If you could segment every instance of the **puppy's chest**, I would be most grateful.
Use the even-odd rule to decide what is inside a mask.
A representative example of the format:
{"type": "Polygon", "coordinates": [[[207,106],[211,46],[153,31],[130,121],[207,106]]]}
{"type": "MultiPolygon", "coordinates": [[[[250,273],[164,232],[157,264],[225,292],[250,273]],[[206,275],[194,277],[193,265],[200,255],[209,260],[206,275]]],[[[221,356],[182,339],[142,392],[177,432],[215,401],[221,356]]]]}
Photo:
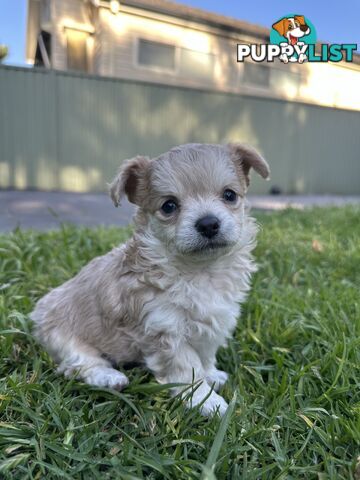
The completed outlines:
{"type": "Polygon", "coordinates": [[[235,319],[239,311],[239,307],[238,302],[243,299],[241,293],[236,286],[220,279],[211,277],[205,275],[188,278],[179,278],[166,292],[167,301],[172,305],[187,322],[190,327],[192,323],[196,323],[198,329],[200,323],[205,328],[209,328],[216,331],[227,330],[234,328],[235,319]]]}
{"type": "Polygon", "coordinates": [[[156,333],[171,333],[177,337],[184,335],[195,342],[208,340],[222,344],[226,338],[230,336],[236,325],[236,321],[239,314],[239,304],[245,300],[249,285],[250,274],[252,270],[250,263],[234,261],[217,269],[208,269],[201,272],[184,273],[177,271],[168,272],[164,275],[158,275],[156,283],[153,276],[147,285],[155,287],[154,295],[151,301],[146,303],[143,313],[146,317],[145,324],[145,331],[156,333]]]}

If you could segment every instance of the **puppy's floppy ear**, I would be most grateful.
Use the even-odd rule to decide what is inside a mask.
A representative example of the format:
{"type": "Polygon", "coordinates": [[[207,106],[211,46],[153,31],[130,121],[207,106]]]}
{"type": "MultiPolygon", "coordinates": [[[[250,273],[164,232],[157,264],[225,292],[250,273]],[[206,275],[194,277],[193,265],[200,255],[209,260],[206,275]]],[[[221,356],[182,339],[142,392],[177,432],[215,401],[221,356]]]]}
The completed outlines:
{"type": "Polygon", "coordinates": [[[287,30],[287,20],[288,19],[284,18],[273,24],[272,27],[274,29],[282,36],[284,36],[287,30]]]}
{"type": "Polygon", "coordinates": [[[294,16],[295,20],[297,20],[301,25],[305,25],[305,20],[304,16],[298,15],[296,15],[294,16]]]}
{"type": "Polygon", "coordinates": [[[119,170],[117,175],[109,186],[109,192],[115,206],[119,206],[120,202],[125,194],[130,202],[139,205],[146,196],[148,192],[149,174],[151,160],[147,157],[142,156],[138,156],[132,159],[125,160],[119,170]]]}
{"type": "Polygon", "coordinates": [[[245,180],[247,187],[249,184],[249,172],[252,167],[259,175],[261,175],[265,179],[269,179],[270,171],[269,165],[263,157],[253,148],[249,146],[240,144],[229,144],[231,156],[239,173],[242,177],[245,176],[245,180]]]}

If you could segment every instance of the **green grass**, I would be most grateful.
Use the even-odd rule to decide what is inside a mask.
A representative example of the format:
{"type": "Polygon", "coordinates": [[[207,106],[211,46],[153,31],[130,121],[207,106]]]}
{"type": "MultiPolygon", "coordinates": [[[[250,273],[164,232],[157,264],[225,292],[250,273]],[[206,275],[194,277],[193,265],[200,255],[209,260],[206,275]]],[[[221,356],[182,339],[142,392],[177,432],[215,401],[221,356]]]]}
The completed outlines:
{"type": "Polygon", "coordinates": [[[0,237],[0,478],[29,479],[215,479],[360,479],[360,469],[356,459],[360,453],[360,309],[359,300],[360,278],[360,210],[355,208],[317,209],[305,212],[288,211],[270,214],[256,214],[263,227],[255,254],[261,267],[254,278],[252,292],[246,304],[235,335],[228,348],[220,350],[218,357],[220,367],[230,373],[230,381],[221,392],[229,402],[235,394],[231,409],[223,420],[202,418],[196,410],[186,411],[179,398],[170,399],[166,387],[157,385],[151,375],[139,369],[128,371],[132,385],[121,393],[93,388],[76,381],[68,381],[56,375],[53,362],[32,338],[28,314],[38,298],[73,275],[93,257],[107,251],[130,234],[130,229],[90,229],[65,226],[58,232],[45,233],[16,231],[10,235],[0,237]]]}

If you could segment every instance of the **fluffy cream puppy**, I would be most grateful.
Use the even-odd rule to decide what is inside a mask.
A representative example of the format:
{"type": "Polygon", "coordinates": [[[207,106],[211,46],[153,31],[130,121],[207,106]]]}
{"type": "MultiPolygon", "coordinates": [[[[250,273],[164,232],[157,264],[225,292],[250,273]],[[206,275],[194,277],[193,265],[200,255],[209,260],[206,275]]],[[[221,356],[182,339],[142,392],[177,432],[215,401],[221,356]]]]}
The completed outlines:
{"type": "MultiPolygon", "coordinates": [[[[128,242],[93,260],[74,277],[39,300],[31,316],[35,323],[37,336],[59,365],[59,371],[68,376],[75,374],[86,383],[120,390],[128,384],[127,376],[112,366],[140,360],[152,372],[159,383],[196,383],[188,406],[200,405],[203,414],[208,415],[216,411],[223,415],[227,407],[226,401],[215,392],[227,381],[227,373],[216,369],[216,352],[233,333],[239,313],[239,304],[243,302],[249,289],[250,277],[256,268],[251,255],[257,230],[254,220],[247,216],[244,206],[244,196],[248,186],[250,167],[266,179],[269,174],[268,164],[254,149],[238,144],[225,145],[189,144],[176,147],[154,159],[140,156],[124,162],[110,187],[110,193],[116,207],[124,195],[138,207],[135,217],[135,232],[128,242]]],[[[174,395],[185,388],[173,388],[174,395]]]]}

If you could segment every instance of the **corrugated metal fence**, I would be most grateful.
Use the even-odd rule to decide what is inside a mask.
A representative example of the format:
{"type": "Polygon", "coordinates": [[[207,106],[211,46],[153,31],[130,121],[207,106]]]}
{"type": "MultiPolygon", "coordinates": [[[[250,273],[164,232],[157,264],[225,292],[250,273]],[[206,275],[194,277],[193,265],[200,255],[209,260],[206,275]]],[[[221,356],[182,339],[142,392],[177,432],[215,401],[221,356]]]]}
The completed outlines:
{"type": "Polygon", "coordinates": [[[189,142],[208,142],[245,141],[258,147],[268,159],[272,169],[271,184],[254,178],[252,193],[266,193],[273,184],[288,192],[340,193],[345,194],[360,193],[360,112],[342,110],[264,98],[229,94],[73,74],[48,70],[0,67],[0,187],[29,188],[76,191],[103,191],[122,160],[141,153],[154,156],[177,144],[189,142]]]}

